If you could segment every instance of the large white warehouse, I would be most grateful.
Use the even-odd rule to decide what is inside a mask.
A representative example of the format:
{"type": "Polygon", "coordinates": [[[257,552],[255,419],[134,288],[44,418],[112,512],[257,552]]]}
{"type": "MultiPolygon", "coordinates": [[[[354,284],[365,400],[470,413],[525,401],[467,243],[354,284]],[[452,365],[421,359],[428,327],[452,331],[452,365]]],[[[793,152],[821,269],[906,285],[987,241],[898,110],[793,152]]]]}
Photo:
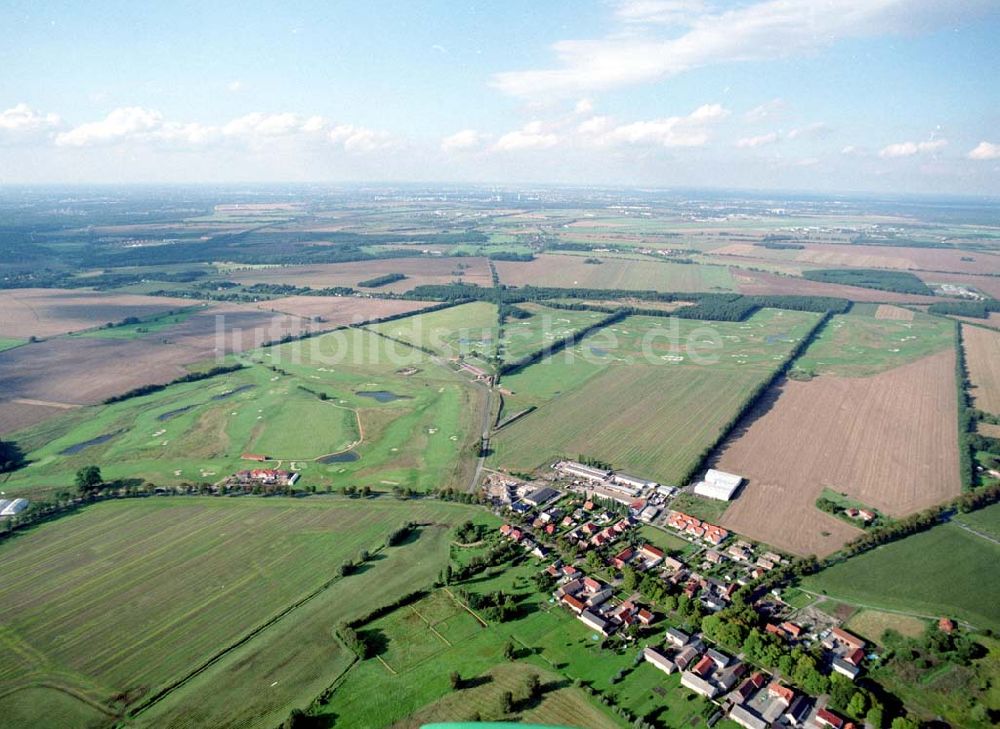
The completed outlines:
{"type": "Polygon", "coordinates": [[[693,492],[698,495],[713,499],[727,501],[731,499],[733,494],[739,487],[744,480],[741,476],[713,469],[709,469],[706,473],[704,479],[696,484],[693,492]]]}

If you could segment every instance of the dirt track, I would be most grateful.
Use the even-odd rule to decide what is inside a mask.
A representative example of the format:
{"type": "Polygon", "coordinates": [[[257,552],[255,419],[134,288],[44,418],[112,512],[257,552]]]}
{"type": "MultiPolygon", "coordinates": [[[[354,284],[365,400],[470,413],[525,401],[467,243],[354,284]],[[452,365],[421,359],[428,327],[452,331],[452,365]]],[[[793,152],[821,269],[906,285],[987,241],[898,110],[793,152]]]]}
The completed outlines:
{"type": "Polygon", "coordinates": [[[797,554],[828,554],[860,532],[848,524],[816,509],[814,504],[824,487],[849,494],[862,502],[894,516],[905,515],[960,494],[953,351],[948,350],[869,378],[820,377],[808,382],[784,381],[748,426],[739,427],[718,459],[719,468],[746,476],[748,484],[722,517],[723,526],[797,554]]]}

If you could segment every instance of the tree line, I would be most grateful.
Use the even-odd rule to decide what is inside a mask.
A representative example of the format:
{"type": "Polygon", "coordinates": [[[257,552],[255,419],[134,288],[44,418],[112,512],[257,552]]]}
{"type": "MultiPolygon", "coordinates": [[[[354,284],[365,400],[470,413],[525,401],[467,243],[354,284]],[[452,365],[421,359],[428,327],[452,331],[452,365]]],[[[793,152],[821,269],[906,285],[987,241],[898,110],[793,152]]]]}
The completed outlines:
{"type": "Polygon", "coordinates": [[[919,278],[914,274],[904,271],[873,269],[816,269],[803,271],[802,276],[807,279],[819,282],[854,286],[907,294],[933,295],[931,289],[919,278]]]}
{"type": "Polygon", "coordinates": [[[162,391],[173,385],[199,381],[234,372],[243,369],[245,365],[238,363],[230,365],[220,365],[201,372],[189,373],[162,384],[151,384],[138,387],[117,395],[110,396],[103,401],[104,404],[112,404],[133,398],[147,395],[162,391]]]}

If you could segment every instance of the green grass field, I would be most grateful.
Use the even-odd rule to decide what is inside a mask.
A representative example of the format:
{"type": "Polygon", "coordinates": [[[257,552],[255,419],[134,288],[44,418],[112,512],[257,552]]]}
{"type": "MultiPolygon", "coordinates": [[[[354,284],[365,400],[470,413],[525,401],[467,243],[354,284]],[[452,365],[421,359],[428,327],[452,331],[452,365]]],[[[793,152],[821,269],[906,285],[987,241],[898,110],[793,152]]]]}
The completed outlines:
{"type": "Polygon", "coordinates": [[[602,330],[570,348],[501,380],[503,385],[514,393],[503,398],[505,415],[534,404],[539,409],[499,431],[491,441],[493,465],[527,472],[555,458],[584,454],[668,484],[680,481],[757,385],[766,380],[819,318],[816,314],[765,310],[740,323],[700,322],[667,318],[632,317],[602,330]]]}
{"type": "MultiPolygon", "coordinates": [[[[945,524],[850,559],[805,579],[802,584],[806,589],[828,595],[835,599],[865,607],[899,610],[932,617],[946,615],[967,621],[980,628],[1000,629],[1000,615],[995,608],[1000,602],[1000,582],[982,577],[991,573],[1000,555],[1000,545],[966,531],[954,524],[945,524]]],[[[1000,506],[996,505],[977,512],[980,524],[987,524],[995,531],[1000,520],[1000,506]]],[[[961,520],[967,519],[970,515],[959,515],[961,520]]]]}
{"type": "Polygon", "coordinates": [[[529,312],[533,315],[527,319],[508,319],[504,326],[504,335],[502,341],[502,355],[505,361],[512,361],[548,346],[607,317],[607,313],[591,311],[576,311],[555,309],[532,303],[519,304],[518,308],[529,312]]]}
{"type": "Polygon", "coordinates": [[[464,486],[470,472],[469,441],[475,437],[476,413],[482,394],[462,377],[422,353],[367,332],[348,330],[264,350],[255,355],[263,363],[208,380],[172,386],[156,394],[72,412],[17,435],[17,439],[28,454],[30,465],[12,475],[6,485],[11,491],[70,488],[76,469],[89,464],[100,465],[105,478],[135,478],[162,484],[217,481],[251,464],[240,459],[244,451],[265,455],[301,473],[301,485],[318,487],[368,484],[375,487],[397,484],[425,490],[445,485],[464,486]],[[347,450],[355,460],[326,463],[314,459],[347,450]],[[399,374],[401,360],[420,370],[408,375],[399,374]],[[325,402],[302,387],[327,395],[325,402]],[[386,402],[358,393],[378,393],[386,402]],[[390,348],[406,349],[398,359],[390,348]]]}
{"type": "MultiPolygon", "coordinates": [[[[573,251],[539,255],[531,262],[496,262],[501,281],[506,284],[543,286],[641,290],[653,290],[667,292],[692,292],[735,291],[737,287],[726,265],[685,264],[631,255],[582,252],[573,251]],[[597,257],[601,264],[584,263],[586,259],[597,257]]],[[[586,241],[599,248],[601,243],[586,241]]]]}
{"type": "Polygon", "coordinates": [[[451,357],[461,355],[472,358],[481,358],[476,355],[490,355],[495,347],[497,322],[497,306],[484,302],[473,302],[429,313],[416,315],[371,326],[370,330],[425,348],[443,356],[451,357]]]}
{"type": "Polygon", "coordinates": [[[805,373],[855,377],[874,375],[917,360],[929,355],[954,346],[954,324],[944,319],[916,313],[912,321],[877,319],[867,313],[834,316],[817,338],[796,362],[795,369],[805,373]]]}
{"type": "MultiPolygon", "coordinates": [[[[404,546],[387,549],[360,573],[342,578],[256,636],[139,717],[140,723],[155,726],[243,724],[274,727],[294,704],[306,704],[351,663],[331,633],[338,620],[356,617],[409,591],[429,585],[448,557],[449,524],[486,516],[477,509],[439,502],[354,501],[340,498],[287,499],[173,497],[103,503],[31,531],[1,546],[5,586],[0,598],[0,708],[23,705],[23,692],[50,685],[119,713],[177,679],[335,577],[338,565],[363,549],[378,549],[388,532],[407,519],[433,524],[404,546]]],[[[81,714],[93,713],[90,706],[82,704],[81,714]]]]}
{"type": "Polygon", "coordinates": [[[0,352],[9,349],[25,344],[25,340],[20,339],[8,338],[0,338],[0,352]]]}
{"type": "Polygon", "coordinates": [[[428,721],[461,721],[475,718],[499,720],[499,694],[507,688],[519,699],[527,672],[534,671],[542,678],[544,697],[538,706],[504,718],[509,721],[534,721],[580,727],[623,727],[621,720],[570,684],[577,678],[601,691],[617,693],[621,704],[640,714],[655,713],[663,726],[673,729],[706,727],[700,715],[705,703],[679,685],[679,675],[668,677],[640,666],[631,671],[642,645],[621,652],[601,648],[592,631],[532,587],[529,577],[542,566],[533,560],[494,575],[472,579],[466,588],[481,593],[500,589],[514,595],[523,608],[520,616],[506,623],[468,624],[464,619],[460,631],[442,630],[459,614],[457,605],[441,591],[413,605],[398,610],[360,628],[378,637],[382,648],[379,658],[357,662],[339,683],[328,704],[318,708],[317,713],[352,727],[417,727],[428,721]],[[474,686],[455,692],[449,686],[449,673],[456,671],[474,686]],[[503,645],[510,640],[518,653],[516,663],[506,663],[502,658],[503,645]],[[615,674],[624,669],[627,676],[615,683],[615,674]]]}
{"type": "Polygon", "coordinates": [[[91,329],[71,336],[89,337],[105,339],[135,339],[153,334],[184,321],[199,311],[201,307],[192,307],[185,309],[161,314],[132,324],[91,329]]]}

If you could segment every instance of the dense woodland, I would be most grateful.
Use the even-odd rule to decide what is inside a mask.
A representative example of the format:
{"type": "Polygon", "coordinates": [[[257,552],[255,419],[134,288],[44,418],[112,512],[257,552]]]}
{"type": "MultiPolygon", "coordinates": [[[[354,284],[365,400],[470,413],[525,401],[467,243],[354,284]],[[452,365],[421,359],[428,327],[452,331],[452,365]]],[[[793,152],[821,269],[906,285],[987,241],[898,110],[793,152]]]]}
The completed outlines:
{"type": "Polygon", "coordinates": [[[931,296],[934,292],[920,279],[910,272],[876,269],[818,269],[802,271],[802,277],[819,282],[855,286],[899,293],[924,295],[931,296]]]}

